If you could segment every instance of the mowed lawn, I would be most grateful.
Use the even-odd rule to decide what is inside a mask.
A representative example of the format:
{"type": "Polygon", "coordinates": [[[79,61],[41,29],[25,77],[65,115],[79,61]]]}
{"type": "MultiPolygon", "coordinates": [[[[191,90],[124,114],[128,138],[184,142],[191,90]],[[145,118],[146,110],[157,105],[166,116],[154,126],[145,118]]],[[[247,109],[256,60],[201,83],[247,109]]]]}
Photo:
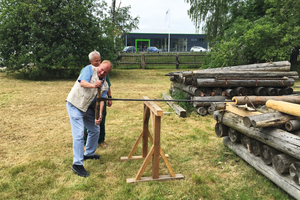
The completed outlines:
{"type": "MultiPolygon", "coordinates": [[[[32,81],[16,79],[14,75],[8,75],[0,73],[0,184],[0,199],[146,199],[237,199],[255,199],[272,200],[292,199],[290,196],[223,145],[222,139],[217,137],[214,131],[215,121],[211,115],[203,117],[193,112],[185,118],[179,118],[169,107],[165,102],[155,102],[163,111],[172,113],[161,117],[161,146],[165,154],[169,155],[168,159],[175,174],[183,174],[184,180],[154,181],[130,184],[126,183],[126,179],[135,177],[144,161],[140,160],[121,162],[120,157],[128,155],[142,130],[143,120],[143,102],[115,101],[108,111],[106,122],[106,136],[107,148],[98,148],[96,153],[102,155],[101,159],[84,161],[84,166],[91,175],[87,178],[83,178],[76,175],[71,169],[73,157],[72,150],[72,135],[65,100],[75,81],[76,80],[32,81]]],[[[129,70],[113,69],[110,75],[112,86],[112,97],[117,98],[132,98],[141,99],[144,95],[152,99],[162,97],[162,93],[168,93],[171,83],[165,74],[174,70],[166,69],[144,70],[129,70]]],[[[160,163],[160,175],[169,175],[167,168],[161,158],[160,163]]],[[[150,177],[153,169],[151,160],[142,176],[150,177]]],[[[141,143],[136,150],[134,155],[142,155],[142,148],[141,143]]],[[[151,135],[152,130],[149,124],[151,135]]]]}

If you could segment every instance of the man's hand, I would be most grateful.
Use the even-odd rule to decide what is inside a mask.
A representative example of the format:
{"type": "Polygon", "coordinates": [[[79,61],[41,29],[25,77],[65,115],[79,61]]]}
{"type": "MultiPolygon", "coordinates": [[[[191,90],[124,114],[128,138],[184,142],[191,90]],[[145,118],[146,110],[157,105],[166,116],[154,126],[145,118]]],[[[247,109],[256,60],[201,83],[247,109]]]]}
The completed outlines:
{"type": "Polygon", "coordinates": [[[100,124],[102,120],[102,115],[100,115],[98,120],[96,119],[95,118],[95,123],[96,125],[100,125],[100,124]]]}
{"type": "Polygon", "coordinates": [[[95,85],[95,88],[100,88],[102,86],[102,82],[104,81],[97,80],[94,85],[95,85]]]}
{"type": "Polygon", "coordinates": [[[108,100],[107,105],[109,107],[113,106],[112,105],[112,101],[110,100],[108,100]]]}

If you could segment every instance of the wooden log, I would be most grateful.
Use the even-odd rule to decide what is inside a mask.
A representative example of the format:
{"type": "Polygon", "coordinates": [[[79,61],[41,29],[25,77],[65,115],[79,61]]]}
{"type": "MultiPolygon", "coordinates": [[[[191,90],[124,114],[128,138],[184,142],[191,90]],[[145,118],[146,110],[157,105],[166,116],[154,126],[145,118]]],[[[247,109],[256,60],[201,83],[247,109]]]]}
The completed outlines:
{"type": "Polygon", "coordinates": [[[263,87],[258,87],[254,89],[254,94],[258,96],[266,96],[267,94],[267,89],[263,87]]]}
{"type": "Polygon", "coordinates": [[[236,87],[240,86],[243,87],[256,87],[260,86],[265,87],[278,87],[293,86],[295,82],[294,78],[278,79],[269,80],[265,79],[247,79],[241,80],[229,79],[225,79],[205,78],[195,78],[193,82],[193,84],[197,87],[221,87],[225,88],[236,87]]]}
{"type": "Polygon", "coordinates": [[[300,162],[295,162],[291,164],[289,168],[289,173],[292,178],[297,185],[300,185],[300,178],[299,180],[300,174],[300,162]]]}
{"type": "MultiPolygon", "coordinates": [[[[275,128],[251,128],[253,127],[248,128],[242,124],[242,117],[239,116],[235,114],[229,112],[225,112],[222,116],[222,122],[223,124],[236,130],[248,136],[272,147],[277,149],[278,150],[290,155],[295,158],[300,159],[300,137],[283,130],[275,128]]],[[[221,116],[218,116],[218,118],[221,118],[221,116]]]]}
{"type": "Polygon", "coordinates": [[[229,128],[228,132],[228,136],[231,142],[236,143],[240,142],[241,140],[241,136],[243,135],[239,132],[231,128],[229,128]]]}
{"type": "Polygon", "coordinates": [[[198,107],[209,106],[211,105],[212,101],[217,102],[223,101],[229,98],[225,97],[226,96],[202,96],[204,97],[198,96],[193,96],[191,100],[201,100],[201,102],[193,102],[194,107],[198,107]]]}
{"type": "MultiPolygon", "coordinates": [[[[277,61],[279,62],[260,63],[251,64],[245,65],[234,66],[230,66],[218,68],[212,68],[201,70],[190,71],[188,72],[192,74],[196,73],[200,73],[204,71],[210,71],[221,70],[225,71],[230,70],[240,70],[244,71],[248,70],[253,71],[253,70],[264,71],[290,71],[290,67],[291,65],[289,61],[277,61]]],[[[177,76],[184,71],[178,71],[176,72],[170,72],[164,76],[177,76]]]]}
{"type": "Polygon", "coordinates": [[[287,130],[288,131],[295,131],[300,130],[300,120],[298,119],[294,119],[290,120],[285,123],[285,127],[287,130]]]}
{"type": "Polygon", "coordinates": [[[259,156],[261,152],[262,143],[254,139],[250,139],[250,150],[255,156],[259,156]]]}
{"type": "MultiPolygon", "coordinates": [[[[176,114],[180,117],[186,117],[186,110],[184,109],[180,106],[174,102],[168,101],[167,102],[167,103],[174,111],[175,109],[176,114]]],[[[169,95],[168,95],[165,93],[163,93],[163,97],[165,100],[173,100],[173,98],[169,95]]]]}
{"type": "Polygon", "coordinates": [[[248,71],[228,70],[224,71],[222,70],[216,70],[212,71],[202,71],[199,73],[193,73],[189,71],[185,72],[182,72],[179,76],[185,77],[194,76],[192,77],[203,78],[223,77],[225,78],[232,77],[239,77],[239,78],[243,77],[247,77],[247,78],[251,77],[260,78],[264,77],[265,78],[278,77],[282,78],[285,77],[294,76],[298,76],[298,72],[296,71],[284,71],[286,72],[278,71],[248,71]]]}
{"type": "Polygon", "coordinates": [[[237,95],[236,91],[232,89],[226,89],[225,91],[225,95],[228,97],[232,98],[232,97],[237,95]]]}
{"type": "Polygon", "coordinates": [[[221,137],[228,136],[228,129],[230,128],[220,123],[216,123],[215,128],[215,132],[218,137],[221,137]]]}
{"type": "Polygon", "coordinates": [[[282,174],[287,173],[289,172],[289,168],[291,164],[297,161],[298,160],[289,155],[285,154],[278,154],[274,156],[272,160],[272,165],[276,171],[277,173],[282,174]]]}
{"type": "Polygon", "coordinates": [[[201,96],[203,92],[202,91],[200,88],[195,87],[191,85],[187,85],[178,83],[175,83],[174,86],[175,87],[182,89],[183,91],[190,94],[194,96],[201,96]]]}
{"type": "Polygon", "coordinates": [[[251,127],[251,126],[255,128],[270,127],[274,127],[278,126],[283,125],[290,120],[296,118],[293,116],[289,115],[278,112],[273,112],[275,113],[264,113],[259,115],[245,116],[243,119],[243,124],[247,127],[251,127]]]}
{"type": "Polygon", "coordinates": [[[284,94],[284,90],[283,92],[282,88],[277,88],[275,89],[277,94],[278,95],[280,96],[284,94]]]}
{"type": "Polygon", "coordinates": [[[267,87],[269,88],[265,88],[267,89],[267,93],[269,96],[273,96],[277,95],[277,90],[276,92],[275,88],[271,87],[267,87]]]}
{"type": "Polygon", "coordinates": [[[224,91],[220,88],[219,87],[215,88],[212,88],[212,95],[210,96],[221,96],[223,92],[224,91]]]}
{"type": "Polygon", "coordinates": [[[296,199],[300,199],[300,195],[299,190],[300,190],[300,186],[299,186],[293,182],[289,176],[283,176],[278,174],[272,166],[265,165],[260,158],[249,153],[247,151],[245,148],[243,148],[241,144],[235,143],[230,142],[229,138],[224,136],[223,141],[224,145],[231,149],[233,151],[240,157],[265,176],[289,194],[296,199]]]}
{"type": "Polygon", "coordinates": [[[207,109],[208,114],[212,115],[214,111],[210,105],[207,109]]]}
{"type": "Polygon", "coordinates": [[[264,144],[261,148],[261,152],[260,156],[264,163],[268,165],[271,165],[272,163],[272,158],[276,155],[281,153],[280,151],[274,148],[264,144]]]}
{"type": "Polygon", "coordinates": [[[222,102],[211,102],[211,109],[214,111],[222,109],[225,109],[226,107],[226,103],[222,102]]]}
{"type": "MultiPolygon", "coordinates": [[[[200,89],[202,92],[204,96],[211,96],[212,95],[212,91],[211,88],[205,87],[200,87],[200,89]]],[[[194,95],[197,96],[203,96],[201,95],[194,95]]]]}
{"type": "Polygon", "coordinates": [[[300,117],[300,105],[298,104],[281,101],[269,100],[266,102],[266,106],[273,109],[287,114],[296,116],[300,117]]]}
{"type": "Polygon", "coordinates": [[[207,108],[203,107],[197,107],[197,110],[196,108],[197,113],[201,115],[201,116],[205,116],[206,115],[208,111],[207,112],[207,108]]]}
{"type": "Polygon", "coordinates": [[[293,93],[293,89],[290,87],[285,87],[284,89],[283,87],[283,92],[285,95],[289,95],[293,93]]]}
{"type": "Polygon", "coordinates": [[[265,105],[268,100],[284,101],[285,102],[296,103],[300,104],[300,96],[297,96],[286,95],[282,96],[247,96],[247,98],[243,97],[236,96],[231,99],[235,102],[232,104],[237,105],[241,105],[250,104],[250,102],[255,105],[265,105]]]}
{"type": "Polygon", "coordinates": [[[252,153],[251,150],[250,145],[251,145],[250,141],[251,141],[250,137],[246,136],[248,135],[242,134],[241,137],[241,142],[244,147],[248,150],[248,152],[252,153]]]}
{"type": "Polygon", "coordinates": [[[247,95],[248,92],[246,88],[244,87],[236,87],[238,88],[234,88],[235,93],[238,95],[242,95],[243,96],[247,95]]]}

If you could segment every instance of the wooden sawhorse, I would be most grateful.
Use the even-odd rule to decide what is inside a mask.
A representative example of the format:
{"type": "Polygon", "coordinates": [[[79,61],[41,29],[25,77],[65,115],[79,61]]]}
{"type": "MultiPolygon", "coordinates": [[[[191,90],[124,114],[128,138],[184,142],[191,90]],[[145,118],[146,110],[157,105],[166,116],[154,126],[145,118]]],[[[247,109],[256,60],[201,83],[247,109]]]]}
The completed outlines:
{"type": "MultiPolygon", "coordinates": [[[[160,180],[158,181],[173,179],[182,179],[185,177],[181,174],[175,174],[171,167],[169,162],[167,159],[168,155],[165,155],[160,145],[160,136],[161,116],[163,116],[163,112],[161,108],[151,101],[144,101],[143,127],[143,129],[134,146],[128,156],[129,157],[121,157],[121,161],[131,160],[144,159],[144,161],[138,173],[135,178],[131,178],[127,179],[127,183],[141,182],[145,181],[160,180]],[[159,175],[159,162],[160,156],[162,157],[168,170],[171,175],[159,175]],[[142,177],[142,175],[145,170],[151,159],[152,157],[152,177],[142,177]],[[142,138],[143,138],[143,143],[142,156],[133,156],[133,154],[142,138]],[[150,133],[148,128],[150,115],[151,117],[152,126],[153,132],[153,139],[150,133]],[[153,145],[148,152],[148,137],[153,145]]],[[[143,97],[143,99],[150,99],[147,97],[143,97]]]]}

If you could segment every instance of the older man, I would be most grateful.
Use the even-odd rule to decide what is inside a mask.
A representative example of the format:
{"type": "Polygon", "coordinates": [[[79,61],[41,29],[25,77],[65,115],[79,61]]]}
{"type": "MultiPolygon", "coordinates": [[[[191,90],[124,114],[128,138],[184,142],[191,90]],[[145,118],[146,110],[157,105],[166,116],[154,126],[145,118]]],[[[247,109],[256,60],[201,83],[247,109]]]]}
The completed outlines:
{"type": "Polygon", "coordinates": [[[97,88],[101,88],[101,96],[106,97],[108,89],[108,85],[104,77],[111,71],[112,67],[111,62],[106,60],[101,63],[100,52],[94,51],[89,54],[89,60],[91,64],[85,67],[72,88],[67,98],[67,109],[69,116],[72,130],[73,142],[73,161],[72,170],[80,176],[86,177],[90,175],[83,166],[83,161],[87,159],[99,159],[101,155],[95,155],[95,153],[99,136],[100,124],[102,120],[102,114],[104,102],[100,102],[100,114],[99,119],[95,119],[95,105],[97,93],[97,88]],[[84,153],[84,127],[86,127],[88,132],[88,136],[84,153]]]}

